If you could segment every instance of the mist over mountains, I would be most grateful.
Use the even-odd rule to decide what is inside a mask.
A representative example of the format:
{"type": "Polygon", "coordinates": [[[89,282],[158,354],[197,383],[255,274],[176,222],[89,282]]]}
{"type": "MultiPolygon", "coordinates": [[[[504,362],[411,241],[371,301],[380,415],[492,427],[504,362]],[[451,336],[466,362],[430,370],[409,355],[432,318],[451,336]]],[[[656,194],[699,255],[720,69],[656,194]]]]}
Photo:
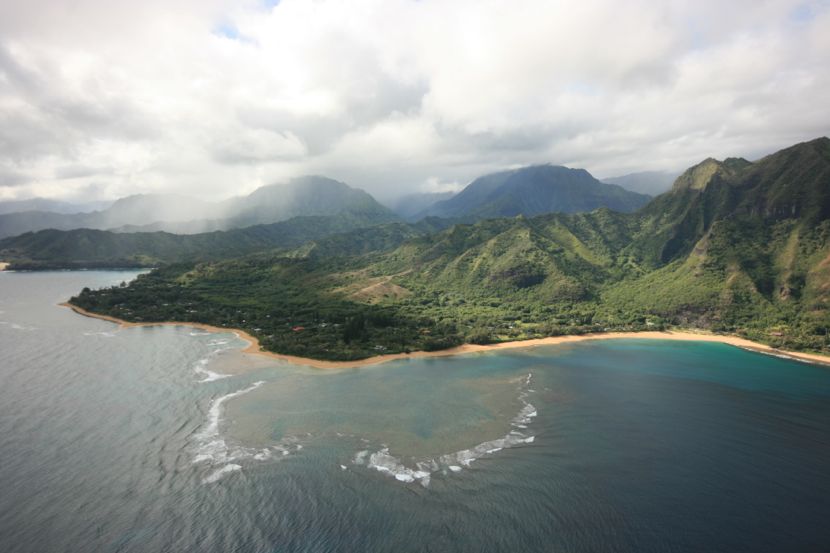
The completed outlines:
{"type": "Polygon", "coordinates": [[[267,224],[284,221],[296,217],[327,216],[353,217],[357,223],[375,224],[397,220],[397,216],[367,193],[335,180],[318,176],[306,176],[293,179],[287,183],[263,186],[246,196],[237,197],[213,204],[199,216],[192,216],[183,221],[160,220],[149,224],[126,224],[112,229],[119,232],[150,232],[163,231],[181,234],[192,234],[267,224]]]}
{"type": "Polygon", "coordinates": [[[42,198],[30,198],[32,199],[0,201],[0,215],[14,213],[33,211],[41,211],[65,214],[73,214],[97,211],[105,209],[112,205],[112,201],[97,201],[76,203],[42,198]]]}
{"type": "Polygon", "coordinates": [[[409,194],[392,203],[392,209],[385,207],[364,191],[335,180],[320,176],[299,177],[283,183],[264,186],[245,196],[234,197],[220,202],[210,202],[174,194],[145,194],[126,197],[100,208],[100,204],[77,205],[42,199],[0,204],[0,238],[47,229],[61,230],[90,229],[124,232],[169,232],[177,234],[196,234],[280,222],[296,217],[337,215],[354,217],[356,221],[374,224],[399,219],[416,221],[429,216],[475,220],[482,218],[518,215],[532,216],[550,212],[578,212],[603,207],[621,211],[632,211],[645,203],[649,198],[594,179],[587,171],[546,165],[530,167],[486,175],[475,180],[460,192],[409,194]]]}
{"type": "Polygon", "coordinates": [[[630,191],[652,196],[656,196],[669,190],[680,173],[669,171],[644,171],[600,179],[605,183],[618,185],[630,191]]]}
{"type": "Polygon", "coordinates": [[[221,202],[205,202],[195,198],[171,194],[136,195],[118,200],[106,209],[89,213],[66,214],[43,211],[31,211],[0,215],[0,238],[44,229],[69,230],[82,228],[123,232],[148,232],[163,231],[181,234],[191,234],[280,222],[294,217],[307,216],[347,215],[373,223],[397,220],[391,211],[374,200],[369,194],[328,178],[310,176],[291,180],[287,183],[264,186],[245,196],[232,198],[221,202]]]}
{"type": "MultiPolygon", "coordinates": [[[[398,205],[398,215],[380,204],[366,192],[325,177],[309,176],[259,188],[249,195],[214,203],[204,202],[176,195],[138,195],[119,200],[106,210],[91,213],[68,215],[43,212],[14,213],[0,217],[0,256],[28,268],[63,266],[154,266],[180,259],[218,259],[265,249],[298,247],[305,232],[307,241],[337,233],[405,220],[413,222],[441,217],[445,222],[426,224],[434,228],[444,228],[452,223],[515,215],[533,216],[551,212],[580,212],[602,207],[628,212],[644,204],[649,197],[596,181],[587,171],[547,165],[530,167],[487,175],[474,181],[458,194],[428,194],[405,197],[398,205]],[[41,229],[33,234],[19,231],[24,228],[41,229]]],[[[388,243],[388,237],[381,236],[376,243],[388,243]]]]}
{"type": "Polygon", "coordinates": [[[826,203],[821,195],[823,181],[806,174],[803,180],[816,184],[805,204],[805,184],[792,176],[794,168],[809,166],[805,159],[783,161],[789,172],[786,182],[768,190],[759,188],[750,194],[733,185],[720,189],[721,183],[785,157],[787,152],[823,152],[824,138],[782,151],[753,164],[741,158],[707,159],[683,173],[675,181],[671,191],[654,198],[626,190],[620,186],[600,182],[584,170],[548,165],[533,166],[481,176],[457,194],[429,194],[410,196],[397,205],[397,214],[363,191],[326,177],[310,176],[259,188],[249,195],[212,203],[174,195],[138,195],[119,200],[103,210],[88,213],[68,214],[34,211],[0,215],[0,230],[7,235],[24,226],[50,228],[0,239],[0,258],[18,268],[136,266],[151,267],[182,260],[203,261],[230,258],[273,249],[290,250],[305,245],[300,256],[356,255],[396,246],[406,240],[462,223],[519,216],[532,217],[548,214],[590,213],[599,208],[621,214],[638,212],[647,215],[649,231],[637,239],[621,228],[617,239],[635,242],[641,246],[660,240],[660,249],[647,249],[650,266],[665,262],[698,240],[702,229],[740,197],[743,206],[768,200],[763,209],[799,216],[826,203]],[[678,203],[677,199],[688,192],[706,190],[707,206],[698,212],[686,212],[701,201],[695,194],[678,203]],[[416,226],[401,225],[403,220],[424,222],[416,226]],[[348,232],[349,238],[333,239],[348,232]]]}
{"type": "Polygon", "coordinates": [[[219,213],[215,205],[193,198],[170,194],[149,194],[130,196],[120,199],[103,209],[87,212],[70,213],[43,210],[54,204],[36,200],[29,203],[39,209],[7,213],[0,215],[0,237],[11,236],[27,232],[45,229],[68,230],[80,228],[99,229],[111,229],[127,224],[142,224],[148,222],[148,217],[153,220],[184,221],[207,214],[219,213]]]}
{"type": "Polygon", "coordinates": [[[393,211],[406,220],[416,220],[431,207],[437,203],[454,197],[457,193],[449,191],[447,192],[431,192],[407,194],[387,204],[393,211]]]}
{"type": "MultiPolygon", "coordinates": [[[[315,252],[363,252],[398,243],[394,237],[410,236],[412,232],[379,225],[398,223],[403,218],[376,202],[369,194],[325,177],[304,177],[285,184],[262,187],[250,195],[212,204],[174,195],[147,195],[124,198],[103,211],[74,215],[52,214],[43,218],[67,225],[89,223],[112,228],[117,222],[158,217],[172,219],[166,222],[116,226],[117,232],[86,228],[66,230],[50,229],[0,240],[0,258],[20,267],[71,266],[153,266],[181,259],[215,259],[275,248],[291,248],[343,232],[374,228],[379,237],[371,238],[368,232],[352,236],[359,245],[331,242],[311,247],[315,252]],[[200,215],[214,218],[192,219],[200,215]]],[[[445,200],[443,195],[421,195],[402,203],[399,208],[409,208],[408,220],[442,220],[422,226],[416,234],[465,222],[519,215],[531,217],[547,213],[589,212],[599,207],[626,214],[647,203],[648,197],[597,181],[587,171],[547,165],[494,173],[475,180],[462,191],[445,200]],[[415,207],[428,206],[412,216],[415,207]]],[[[692,225],[688,220],[677,226],[684,216],[676,210],[695,204],[694,197],[683,203],[669,202],[684,190],[701,190],[729,173],[763,165],[729,157],[722,162],[708,158],[678,177],[670,194],[661,195],[641,209],[655,221],[663,221],[643,240],[653,240],[670,230],[692,225]]],[[[666,250],[658,254],[662,262],[698,234],[672,230],[675,234],[661,245],[666,250]]],[[[16,216],[31,224],[38,222],[39,211],[0,216],[0,222],[14,221],[16,216]]],[[[708,207],[703,219],[710,220],[713,212],[732,201],[728,196],[708,207]]],[[[803,191],[788,192],[780,197],[803,197],[803,191]]],[[[783,152],[764,159],[781,159],[783,152]]],[[[757,201],[765,196],[759,193],[753,196],[757,201]]],[[[821,139],[807,144],[824,144],[821,139]]],[[[819,198],[813,204],[822,205],[819,198]]]]}

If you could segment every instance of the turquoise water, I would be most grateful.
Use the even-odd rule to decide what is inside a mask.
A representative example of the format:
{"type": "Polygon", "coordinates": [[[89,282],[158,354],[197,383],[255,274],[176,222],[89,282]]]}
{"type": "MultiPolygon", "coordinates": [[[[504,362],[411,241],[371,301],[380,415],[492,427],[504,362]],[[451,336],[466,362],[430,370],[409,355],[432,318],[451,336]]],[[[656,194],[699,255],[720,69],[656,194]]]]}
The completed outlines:
{"type": "Polygon", "coordinates": [[[183,327],[118,329],[109,323],[82,317],[56,305],[84,286],[102,286],[131,278],[134,272],[0,273],[0,551],[310,551],[829,551],[830,369],[749,352],[721,344],[634,340],[605,341],[438,359],[408,360],[355,370],[319,371],[237,353],[243,343],[231,334],[209,334],[183,327]]]}

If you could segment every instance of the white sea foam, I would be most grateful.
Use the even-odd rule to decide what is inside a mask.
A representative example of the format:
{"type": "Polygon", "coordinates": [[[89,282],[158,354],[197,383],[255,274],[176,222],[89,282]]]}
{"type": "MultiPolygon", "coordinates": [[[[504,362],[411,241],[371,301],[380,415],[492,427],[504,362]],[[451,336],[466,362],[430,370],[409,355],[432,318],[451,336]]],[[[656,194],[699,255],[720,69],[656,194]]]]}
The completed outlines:
{"type": "Polygon", "coordinates": [[[213,472],[208,476],[202,480],[202,484],[208,484],[216,482],[226,475],[236,471],[240,471],[243,468],[237,464],[227,464],[218,469],[213,472]]]}
{"type": "Polygon", "coordinates": [[[203,483],[213,483],[227,474],[242,469],[236,462],[245,460],[264,461],[274,458],[275,452],[281,458],[301,449],[302,445],[297,443],[298,439],[293,437],[286,437],[277,444],[268,448],[252,448],[229,444],[220,434],[220,427],[224,403],[231,399],[250,392],[262,385],[265,381],[258,381],[247,387],[221,396],[213,400],[208,411],[207,421],[199,432],[194,435],[195,449],[192,464],[208,464],[212,467],[222,465],[203,480],[203,483]]]}
{"type": "Polygon", "coordinates": [[[102,331],[100,332],[84,332],[83,335],[86,336],[100,336],[104,337],[109,338],[115,337],[117,335],[113,332],[106,332],[102,331]]]}
{"type": "Polygon", "coordinates": [[[784,353],[767,351],[752,349],[747,349],[747,351],[759,353],[770,356],[792,361],[815,365],[824,365],[821,362],[808,359],[785,354],[784,353]]]}
{"type": "Polygon", "coordinates": [[[211,355],[197,361],[194,365],[194,371],[199,374],[205,377],[199,382],[210,382],[229,377],[231,375],[218,373],[207,369],[207,366],[211,359],[211,355]]]}
{"type": "MultiPolygon", "coordinates": [[[[200,382],[211,382],[229,377],[230,375],[212,371],[207,368],[211,360],[223,352],[233,348],[228,345],[230,341],[224,340],[211,340],[207,345],[215,348],[205,357],[199,360],[194,364],[193,368],[196,373],[204,376],[200,382]],[[215,347],[217,346],[229,346],[227,347],[215,347]]],[[[207,333],[202,334],[196,333],[191,333],[191,335],[206,335],[207,333]]]]}
{"type": "Polygon", "coordinates": [[[526,434],[527,427],[538,414],[537,410],[527,399],[532,373],[528,373],[521,386],[518,398],[524,405],[517,415],[511,421],[512,430],[504,437],[481,443],[472,448],[443,455],[428,461],[417,462],[415,468],[405,466],[400,459],[390,454],[387,446],[372,454],[367,450],[359,451],[353,460],[354,465],[363,465],[393,477],[400,482],[409,483],[417,482],[426,487],[430,482],[431,474],[438,471],[457,473],[481,457],[495,454],[505,449],[535,442],[535,436],[526,434]]]}
{"type": "Polygon", "coordinates": [[[230,399],[250,392],[262,385],[265,381],[259,381],[246,388],[232,392],[214,399],[209,408],[207,422],[201,431],[195,435],[198,445],[197,454],[194,459],[194,463],[209,461],[216,463],[225,463],[247,454],[241,450],[230,448],[219,432],[223,404],[230,399]]]}
{"type": "MultiPolygon", "coordinates": [[[[407,483],[418,481],[424,486],[428,486],[431,473],[423,463],[418,463],[416,469],[409,468],[402,464],[399,459],[389,454],[389,447],[384,447],[379,451],[368,455],[368,459],[365,461],[368,466],[380,472],[393,476],[396,480],[407,483]]],[[[368,452],[360,452],[359,456],[361,465],[368,452]]],[[[356,463],[358,459],[356,456],[356,463]]]]}

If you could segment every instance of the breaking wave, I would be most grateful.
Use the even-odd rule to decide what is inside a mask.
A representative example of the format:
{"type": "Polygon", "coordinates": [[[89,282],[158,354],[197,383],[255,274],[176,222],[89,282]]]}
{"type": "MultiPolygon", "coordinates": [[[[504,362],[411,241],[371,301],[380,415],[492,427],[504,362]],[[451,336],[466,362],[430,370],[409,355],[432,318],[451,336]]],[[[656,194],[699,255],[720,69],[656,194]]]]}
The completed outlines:
{"type": "Polygon", "coordinates": [[[86,336],[99,336],[108,338],[112,338],[116,336],[115,332],[99,331],[97,332],[84,332],[83,335],[86,336]]]}
{"type": "Polygon", "coordinates": [[[200,360],[195,363],[193,369],[198,374],[203,375],[201,382],[210,382],[229,377],[231,375],[214,372],[206,368],[215,354],[211,354],[211,355],[200,360]]]}
{"type": "MultiPolygon", "coordinates": [[[[221,353],[233,349],[228,340],[215,339],[208,342],[207,345],[214,348],[209,354],[196,362],[193,366],[194,373],[195,372],[203,377],[199,382],[211,382],[229,377],[231,375],[215,372],[208,369],[211,360],[221,353]]],[[[204,336],[210,334],[205,332],[191,332],[190,336],[204,336]]]]}
{"type": "Polygon", "coordinates": [[[401,482],[408,483],[418,482],[425,487],[429,485],[432,474],[440,471],[444,474],[461,472],[479,458],[497,453],[501,450],[535,442],[535,436],[526,433],[527,427],[538,414],[537,410],[526,398],[533,391],[529,388],[533,373],[529,373],[523,380],[518,398],[523,403],[523,407],[511,421],[512,430],[503,437],[482,443],[470,448],[447,454],[429,460],[416,462],[414,467],[407,467],[402,460],[390,454],[388,446],[373,453],[368,450],[358,451],[352,461],[354,465],[365,466],[392,477],[401,482]]]}
{"type": "Polygon", "coordinates": [[[758,353],[769,356],[787,360],[816,365],[825,365],[818,361],[811,360],[806,358],[798,357],[784,353],[773,351],[768,351],[757,349],[748,348],[747,351],[758,353]]]}
{"type": "Polygon", "coordinates": [[[226,475],[233,472],[239,471],[242,469],[241,465],[235,464],[227,464],[211,473],[210,475],[203,479],[203,483],[207,484],[216,482],[226,475]]]}
{"type": "Polygon", "coordinates": [[[220,432],[220,427],[224,403],[233,398],[249,393],[262,385],[265,381],[257,381],[248,387],[229,393],[214,399],[209,407],[207,421],[199,432],[194,435],[195,449],[192,464],[206,464],[212,467],[218,467],[201,481],[206,484],[213,483],[229,474],[241,470],[242,466],[235,462],[245,460],[263,461],[278,457],[282,457],[300,450],[302,446],[296,438],[290,437],[285,438],[279,443],[268,448],[255,448],[245,447],[229,444],[220,432]]]}

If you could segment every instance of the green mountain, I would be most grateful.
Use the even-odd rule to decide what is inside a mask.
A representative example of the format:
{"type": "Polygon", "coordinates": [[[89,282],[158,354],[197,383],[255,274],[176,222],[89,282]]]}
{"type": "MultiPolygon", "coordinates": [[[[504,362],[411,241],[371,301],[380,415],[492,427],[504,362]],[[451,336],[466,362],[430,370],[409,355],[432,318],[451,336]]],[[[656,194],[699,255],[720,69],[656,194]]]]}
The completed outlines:
{"type": "MultiPolygon", "coordinates": [[[[0,238],[46,229],[68,230],[82,228],[106,229],[128,224],[145,223],[148,219],[175,222],[181,222],[216,213],[218,208],[212,204],[183,196],[164,194],[146,194],[130,196],[118,200],[104,210],[75,213],[65,213],[37,210],[13,212],[0,214],[0,238]]],[[[45,207],[51,204],[36,204],[45,207]]]]}
{"type": "Polygon", "coordinates": [[[672,189],[635,213],[621,213],[605,208],[586,213],[491,219],[411,236],[401,227],[375,242],[357,235],[329,237],[321,255],[314,255],[315,246],[210,263],[169,266],[138,279],[129,287],[84,292],[72,301],[87,309],[132,320],[188,320],[243,328],[260,337],[264,346],[276,351],[321,358],[350,359],[386,352],[441,348],[465,342],[489,342],[604,330],[645,330],[677,325],[733,333],[781,347],[828,352],[830,348],[830,140],[822,138],[786,149],[753,163],[740,159],[706,160],[679,176],[672,189]]]}
{"type": "Polygon", "coordinates": [[[249,195],[229,202],[226,219],[227,228],[239,228],[256,224],[265,224],[300,216],[348,215],[376,222],[391,222],[399,219],[389,209],[381,205],[370,195],[364,191],[352,188],[341,182],[318,176],[308,176],[291,180],[286,184],[261,187],[249,195]]]}
{"type": "Polygon", "coordinates": [[[642,211],[632,243],[624,251],[651,270],[639,278],[614,284],[606,290],[602,299],[627,311],[633,308],[671,318],[681,324],[738,332],[776,343],[820,349],[827,348],[828,313],[826,309],[830,284],[826,267],[830,261],[830,140],[823,138],[789,148],[753,163],[741,159],[707,160],[685,172],[676,182],[671,192],[657,198],[642,211]]]}
{"type": "MultiPolygon", "coordinates": [[[[87,268],[122,267],[151,267],[185,261],[203,261],[223,259],[274,249],[293,249],[314,240],[338,233],[381,224],[383,220],[350,215],[296,217],[287,221],[265,225],[257,225],[240,229],[185,235],[162,232],[118,233],[108,231],[81,229],[69,231],[45,230],[0,240],[0,259],[11,263],[11,269],[87,268]]],[[[383,231],[377,231],[379,237],[383,231]]]]}
{"type": "Polygon", "coordinates": [[[66,230],[85,229],[114,230],[120,232],[174,232],[180,234],[193,234],[280,222],[296,217],[336,215],[368,220],[375,223],[395,221],[399,218],[365,192],[325,177],[309,176],[291,180],[287,183],[264,186],[247,195],[216,203],[204,202],[190,197],[168,194],[149,194],[132,196],[118,200],[105,210],[71,214],[36,211],[0,214],[0,238],[46,229],[66,230]]]}
{"type": "Polygon", "coordinates": [[[361,256],[366,254],[390,251],[398,247],[403,243],[414,238],[439,232],[453,226],[455,222],[449,219],[429,217],[414,223],[390,223],[373,226],[357,228],[351,231],[336,233],[329,233],[323,237],[310,240],[292,251],[288,255],[295,258],[326,259],[341,257],[361,256]]]}
{"type": "Polygon", "coordinates": [[[452,198],[435,204],[423,212],[422,216],[428,215],[443,217],[466,218],[470,220],[521,215],[534,216],[553,212],[568,213],[585,212],[604,207],[623,212],[634,211],[647,203],[650,197],[628,191],[619,186],[600,182],[583,169],[572,169],[560,166],[540,165],[486,175],[475,180],[452,198]]]}

